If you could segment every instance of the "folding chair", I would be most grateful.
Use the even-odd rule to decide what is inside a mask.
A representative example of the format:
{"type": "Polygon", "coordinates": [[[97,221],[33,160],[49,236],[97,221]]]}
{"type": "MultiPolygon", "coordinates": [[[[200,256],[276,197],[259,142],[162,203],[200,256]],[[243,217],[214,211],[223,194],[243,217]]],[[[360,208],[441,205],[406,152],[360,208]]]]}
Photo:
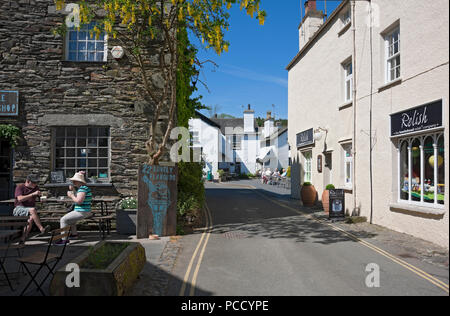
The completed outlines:
{"type": "Polygon", "coordinates": [[[38,251],[29,256],[18,259],[16,260],[21,263],[21,264],[27,272],[31,279],[25,287],[19,296],[23,296],[26,291],[33,282],[37,286],[37,290],[44,296],[46,295],[42,290],[42,286],[50,275],[54,275],[54,272],[53,272],[57,265],[63,257],[67,244],[65,244],[59,254],[49,252],[55,242],[65,238],[67,239],[70,235],[71,227],[67,225],[67,227],[60,229],[55,230],[51,232],[51,238],[50,236],[46,252],[38,251]],[[44,267],[49,271],[43,280],[38,284],[36,278],[44,267]],[[40,266],[33,275],[27,265],[34,266],[40,266]],[[50,264],[54,264],[51,267],[50,264]]]}
{"type": "MultiPolygon", "coordinates": [[[[25,247],[25,244],[18,242],[22,236],[24,231],[28,224],[28,217],[18,217],[2,216],[0,219],[0,227],[1,231],[10,230],[8,231],[12,232],[6,240],[5,244],[0,245],[0,251],[5,253],[0,257],[0,264],[3,268],[3,272],[10,288],[13,292],[14,290],[12,286],[7,272],[5,267],[5,263],[7,258],[12,258],[16,257],[20,258],[22,255],[22,251],[25,247]],[[18,255],[9,255],[9,250],[16,250],[18,255]]],[[[18,269],[17,274],[21,273],[21,268],[18,269]]]]}

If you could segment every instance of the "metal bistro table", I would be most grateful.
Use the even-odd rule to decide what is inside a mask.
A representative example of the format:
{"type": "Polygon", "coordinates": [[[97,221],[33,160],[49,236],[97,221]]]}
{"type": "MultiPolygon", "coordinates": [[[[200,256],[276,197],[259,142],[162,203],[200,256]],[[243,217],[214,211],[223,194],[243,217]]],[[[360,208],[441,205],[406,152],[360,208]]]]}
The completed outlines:
{"type": "MultiPolygon", "coordinates": [[[[14,236],[19,233],[20,233],[20,230],[0,230],[0,240],[7,239],[14,236]]],[[[4,265],[4,261],[2,260],[0,260],[0,272],[3,272],[3,274],[5,277],[9,287],[10,287],[11,291],[14,291],[14,289],[8,276],[6,269],[4,265]]]]}
{"type": "MultiPolygon", "coordinates": [[[[111,220],[113,219],[113,215],[109,214],[107,204],[119,201],[120,199],[117,197],[100,196],[100,197],[92,197],[92,203],[100,203],[100,215],[93,214],[92,216],[87,218],[87,220],[92,220],[98,223],[102,239],[105,239],[106,235],[109,235],[111,230],[111,220]]],[[[50,202],[55,203],[73,204],[73,200],[66,196],[60,196],[62,197],[57,197],[42,199],[42,198],[37,202],[46,203],[50,202]]]]}

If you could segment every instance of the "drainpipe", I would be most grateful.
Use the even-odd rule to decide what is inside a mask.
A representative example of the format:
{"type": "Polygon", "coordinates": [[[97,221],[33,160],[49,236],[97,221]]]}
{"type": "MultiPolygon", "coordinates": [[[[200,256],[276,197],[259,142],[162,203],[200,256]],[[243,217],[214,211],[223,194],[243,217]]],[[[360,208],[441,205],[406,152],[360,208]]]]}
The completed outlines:
{"type": "Polygon", "coordinates": [[[369,20],[370,42],[370,122],[369,126],[370,130],[369,132],[370,142],[370,166],[369,170],[370,174],[370,224],[373,224],[373,210],[374,212],[373,205],[373,134],[372,130],[373,122],[373,19],[372,4],[372,0],[368,0],[369,2],[369,20]]]}
{"type": "Polygon", "coordinates": [[[357,159],[356,140],[356,133],[357,129],[356,122],[357,115],[356,106],[357,84],[356,57],[356,33],[355,12],[356,0],[351,0],[351,12],[352,34],[353,55],[352,59],[353,77],[353,84],[352,94],[353,102],[353,137],[352,142],[353,160],[352,181],[353,203],[353,212],[357,212],[357,197],[356,174],[357,159]]]}

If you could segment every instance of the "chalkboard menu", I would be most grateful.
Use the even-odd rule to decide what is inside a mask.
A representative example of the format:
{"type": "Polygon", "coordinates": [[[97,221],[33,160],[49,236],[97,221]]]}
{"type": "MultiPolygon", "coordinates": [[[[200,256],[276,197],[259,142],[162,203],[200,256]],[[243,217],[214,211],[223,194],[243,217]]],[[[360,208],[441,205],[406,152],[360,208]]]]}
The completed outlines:
{"type": "Polygon", "coordinates": [[[342,189],[333,189],[329,190],[329,202],[330,208],[329,217],[332,218],[344,218],[345,216],[345,191],[342,189]]]}
{"type": "Polygon", "coordinates": [[[55,171],[55,172],[51,172],[51,183],[65,183],[64,171],[55,171]]]}
{"type": "Polygon", "coordinates": [[[303,147],[314,144],[314,128],[307,130],[297,134],[297,148],[303,147]]]}
{"type": "Polygon", "coordinates": [[[438,101],[434,102],[391,115],[391,136],[398,136],[411,133],[429,130],[429,129],[438,128],[443,126],[443,106],[442,99],[438,101]]]}

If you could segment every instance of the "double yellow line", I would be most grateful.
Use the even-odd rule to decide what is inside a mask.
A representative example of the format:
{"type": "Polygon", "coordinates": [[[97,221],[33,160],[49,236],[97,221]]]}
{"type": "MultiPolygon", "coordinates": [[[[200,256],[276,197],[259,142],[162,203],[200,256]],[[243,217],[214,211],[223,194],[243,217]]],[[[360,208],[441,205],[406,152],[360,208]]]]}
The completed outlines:
{"type": "Polygon", "coordinates": [[[199,253],[197,263],[193,272],[192,278],[190,283],[190,287],[189,296],[194,296],[195,292],[195,288],[199,271],[203,258],[211,233],[213,226],[212,217],[211,212],[206,202],[205,203],[204,211],[206,219],[206,227],[199,241],[191,259],[184,277],[183,283],[180,290],[179,296],[185,296],[187,292],[187,287],[191,275],[191,271],[197,258],[197,254],[199,253]],[[200,247],[201,250],[199,254],[200,247]]]}
{"type": "Polygon", "coordinates": [[[321,224],[326,225],[330,227],[334,230],[339,232],[345,235],[351,239],[368,248],[378,253],[414,273],[420,277],[428,281],[434,285],[445,291],[448,295],[449,291],[449,285],[418,268],[408,263],[403,260],[398,258],[384,250],[366,241],[362,240],[356,236],[330,223],[328,223],[313,216],[291,207],[285,204],[272,199],[261,193],[257,191],[255,187],[253,187],[254,192],[266,199],[282,207],[289,209],[321,224]]]}

